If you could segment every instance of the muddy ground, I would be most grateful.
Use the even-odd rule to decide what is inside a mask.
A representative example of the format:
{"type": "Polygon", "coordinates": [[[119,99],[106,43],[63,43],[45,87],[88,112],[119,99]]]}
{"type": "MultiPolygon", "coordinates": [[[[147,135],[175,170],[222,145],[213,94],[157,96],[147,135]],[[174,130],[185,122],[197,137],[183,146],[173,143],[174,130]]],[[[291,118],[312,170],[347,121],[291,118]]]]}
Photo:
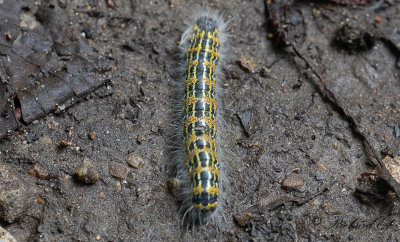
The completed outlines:
{"type": "Polygon", "coordinates": [[[168,154],[171,132],[173,90],[174,84],[171,72],[175,67],[172,56],[196,1],[173,0],[167,1],[111,0],[40,1],[17,1],[21,10],[20,19],[27,19],[34,26],[58,24],[57,16],[46,22],[42,15],[34,14],[40,9],[62,13],[65,28],[93,47],[98,59],[108,61],[112,67],[102,74],[102,86],[71,106],[26,123],[0,141],[1,191],[2,202],[0,224],[19,241],[184,241],[219,240],[227,241],[268,240],[284,241],[357,240],[400,240],[399,203],[394,192],[379,176],[380,172],[365,145],[366,140],[381,158],[399,156],[400,94],[399,66],[400,32],[400,5],[398,1],[373,1],[365,5],[347,6],[321,2],[299,1],[292,8],[290,37],[299,52],[309,60],[348,113],[354,118],[359,133],[340,110],[326,98],[304,62],[286,49],[274,45],[272,32],[268,28],[264,1],[200,1],[205,5],[218,10],[230,21],[228,57],[222,69],[223,120],[221,148],[224,152],[224,194],[220,206],[218,222],[189,232],[179,226],[179,204],[168,187],[173,171],[168,154]],[[88,165],[89,173],[78,178],[74,173],[84,164],[88,165]],[[353,41],[361,36],[362,42],[353,41]]]}

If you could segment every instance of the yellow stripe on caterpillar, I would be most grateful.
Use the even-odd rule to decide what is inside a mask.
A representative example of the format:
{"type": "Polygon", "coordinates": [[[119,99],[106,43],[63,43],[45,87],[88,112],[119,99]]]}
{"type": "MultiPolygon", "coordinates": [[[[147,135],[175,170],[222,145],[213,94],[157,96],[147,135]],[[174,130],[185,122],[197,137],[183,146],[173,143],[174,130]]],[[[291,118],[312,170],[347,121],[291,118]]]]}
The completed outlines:
{"type": "MultiPolygon", "coordinates": [[[[206,166],[208,167],[202,167],[200,166],[190,171],[189,172],[189,176],[193,176],[197,174],[199,174],[203,171],[211,172],[213,175],[217,175],[218,177],[220,176],[220,172],[219,169],[218,169],[214,167],[206,166]]],[[[216,181],[216,178],[215,179],[216,181]]]]}
{"type": "Polygon", "coordinates": [[[218,202],[214,202],[216,203],[208,204],[206,205],[208,206],[204,206],[201,204],[197,204],[195,203],[192,205],[202,210],[209,210],[216,207],[218,204],[218,202]]]}
{"type": "Polygon", "coordinates": [[[215,98],[207,97],[208,96],[204,96],[200,98],[193,97],[189,97],[184,100],[184,105],[186,106],[193,105],[200,101],[204,103],[210,104],[211,105],[215,107],[217,107],[216,101],[215,98]]]}
{"type": "Polygon", "coordinates": [[[215,88],[216,84],[216,82],[211,79],[207,78],[204,78],[200,80],[196,80],[198,79],[195,77],[191,77],[184,81],[184,83],[185,85],[192,84],[192,85],[197,83],[199,81],[210,86],[210,88],[215,88]]]}

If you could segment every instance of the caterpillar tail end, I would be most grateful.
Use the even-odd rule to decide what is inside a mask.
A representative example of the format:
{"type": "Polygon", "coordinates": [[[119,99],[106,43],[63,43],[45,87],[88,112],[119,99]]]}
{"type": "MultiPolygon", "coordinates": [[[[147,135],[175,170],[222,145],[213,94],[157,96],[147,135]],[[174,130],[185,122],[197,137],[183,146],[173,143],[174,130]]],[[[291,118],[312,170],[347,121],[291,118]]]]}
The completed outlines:
{"type": "Polygon", "coordinates": [[[182,217],[182,224],[187,226],[194,225],[205,225],[209,223],[209,222],[213,220],[213,216],[216,209],[216,206],[212,208],[206,209],[197,207],[190,202],[191,203],[184,204],[181,209],[182,217]]]}

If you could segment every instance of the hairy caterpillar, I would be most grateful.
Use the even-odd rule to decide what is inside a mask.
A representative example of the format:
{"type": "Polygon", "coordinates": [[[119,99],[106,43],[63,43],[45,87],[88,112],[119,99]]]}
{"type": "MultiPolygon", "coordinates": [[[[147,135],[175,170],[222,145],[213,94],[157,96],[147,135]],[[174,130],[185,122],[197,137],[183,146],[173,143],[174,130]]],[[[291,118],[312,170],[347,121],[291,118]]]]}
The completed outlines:
{"type": "Polygon", "coordinates": [[[220,167],[220,162],[217,138],[217,111],[218,107],[217,102],[218,87],[217,82],[218,62],[220,62],[221,53],[224,40],[226,25],[222,17],[215,13],[204,11],[201,15],[197,16],[194,21],[183,34],[180,44],[181,53],[180,57],[181,73],[178,82],[182,89],[179,96],[180,102],[180,118],[178,132],[178,140],[177,145],[181,148],[177,150],[178,156],[178,176],[181,181],[181,194],[183,201],[181,209],[184,224],[203,224],[208,222],[217,208],[220,201],[221,182],[220,167]]]}

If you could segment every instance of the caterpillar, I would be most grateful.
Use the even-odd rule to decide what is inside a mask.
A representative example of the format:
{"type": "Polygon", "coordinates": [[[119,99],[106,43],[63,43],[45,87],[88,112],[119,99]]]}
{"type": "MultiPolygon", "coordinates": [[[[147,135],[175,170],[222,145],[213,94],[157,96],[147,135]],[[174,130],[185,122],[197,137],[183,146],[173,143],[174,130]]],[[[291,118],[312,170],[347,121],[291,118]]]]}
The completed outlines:
{"type": "Polygon", "coordinates": [[[178,176],[181,181],[181,195],[183,199],[181,211],[184,224],[203,224],[208,223],[217,209],[220,202],[221,184],[221,176],[220,172],[221,162],[219,155],[217,114],[218,108],[217,100],[218,92],[217,74],[225,37],[226,22],[218,14],[207,11],[203,11],[188,28],[184,33],[180,42],[181,76],[178,81],[182,88],[180,97],[180,128],[178,128],[178,139],[180,143],[178,171],[178,176]]]}

